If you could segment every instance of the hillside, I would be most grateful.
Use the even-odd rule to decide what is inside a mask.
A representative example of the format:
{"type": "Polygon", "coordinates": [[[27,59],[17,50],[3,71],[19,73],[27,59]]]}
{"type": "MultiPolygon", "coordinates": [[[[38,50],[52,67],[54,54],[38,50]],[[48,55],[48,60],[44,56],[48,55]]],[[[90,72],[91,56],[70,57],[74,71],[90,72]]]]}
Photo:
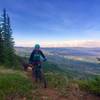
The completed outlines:
{"type": "MultiPolygon", "coordinates": [[[[52,71],[54,72],[49,71],[52,69],[45,69],[45,76],[47,80],[48,84],[48,86],[45,90],[42,85],[42,84],[34,82],[34,81],[31,76],[31,70],[29,70],[26,72],[25,72],[21,70],[14,70],[5,68],[0,66],[0,100],[99,100],[100,98],[100,97],[95,95],[92,93],[90,93],[94,90],[90,90],[90,92],[88,92],[88,89],[82,87],[86,87],[86,84],[85,84],[79,80],[76,81],[68,79],[65,75],[60,73],[60,69],[56,67],[53,67],[57,69],[52,71]]],[[[52,64],[48,66],[52,67],[51,66],[52,64]]],[[[92,89],[93,87],[92,83],[92,88],[89,89],[92,89]]],[[[99,89],[99,86],[98,87],[99,89]]]]}
{"type": "MultiPolygon", "coordinates": [[[[28,59],[31,51],[30,48],[18,48],[18,52],[16,49],[17,59],[19,62],[19,66],[14,67],[0,66],[0,99],[3,100],[100,100],[100,67],[98,62],[95,62],[89,59],[89,61],[88,61],[66,57],[65,56],[61,54],[62,55],[54,54],[57,52],[52,53],[46,49],[47,50],[43,50],[46,55],[49,61],[42,63],[43,70],[44,68],[44,73],[47,83],[47,88],[45,88],[43,87],[43,83],[38,82],[37,84],[32,77],[32,73],[31,69],[28,69],[28,71],[23,71],[22,61],[24,61],[26,64],[28,61],[28,59]]],[[[88,57],[92,57],[96,58],[94,56],[90,56],[88,57]]],[[[83,57],[81,54],[80,57],[83,57]]]]}
{"type": "MultiPolygon", "coordinates": [[[[96,79],[97,76],[93,74],[88,73],[84,73],[84,71],[81,71],[81,73],[79,68],[79,71],[73,69],[73,67],[72,65],[72,69],[67,69],[71,67],[68,64],[67,66],[63,63],[67,61],[62,59],[64,59],[65,58],[56,57],[58,58],[51,57],[49,54],[49,59],[48,61],[43,63],[43,67],[45,74],[46,79],[48,84],[46,89],[43,88],[43,84],[38,83],[34,82],[34,81],[32,77],[31,70],[29,70],[26,72],[25,72],[21,69],[23,68],[21,65],[16,68],[12,69],[9,67],[1,67],[0,65],[0,98],[3,100],[58,100],[56,99],[61,100],[99,100],[100,98],[100,97],[96,95],[100,95],[100,89],[99,91],[100,84],[99,86],[100,78],[98,78],[96,79]],[[56,59],[58,60],[55,60],[56,59]],[[64,68],[65,67],[67,68],[64,68]]],[[[19,60],[19,58],[24,61],[27,62],[27,57],[18,57],[19,60]]],[[[79,66],[76,66],[77,70],[79,66]]],[[[78,61],[79,65],[83,62],[79,63],[78,61]]],[[[72,61],[72,63],[73,63],[72,59],[70,62],[72,61]]],[[[87,67],[87,62],[86,65],[87,67]]],[[[20,63],[22,63],[21,61],[20,63]]]]}

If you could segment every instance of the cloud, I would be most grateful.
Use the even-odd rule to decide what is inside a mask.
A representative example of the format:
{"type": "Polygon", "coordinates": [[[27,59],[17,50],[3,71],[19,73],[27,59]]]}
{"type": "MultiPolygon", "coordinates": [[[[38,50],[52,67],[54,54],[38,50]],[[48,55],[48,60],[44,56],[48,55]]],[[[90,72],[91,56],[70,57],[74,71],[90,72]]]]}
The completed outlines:
{"type": "Polygon", "coordinates": [[[21,46],[28,47],[32,47],[37,43],[38,43],[43,47],[100,47],[100,41],[94,40],[74,40],[60,41],[37,41],[39,42],[35,41],[30,41],[32,40],[28,41],[16,41],[16,46],[21,46]]]}

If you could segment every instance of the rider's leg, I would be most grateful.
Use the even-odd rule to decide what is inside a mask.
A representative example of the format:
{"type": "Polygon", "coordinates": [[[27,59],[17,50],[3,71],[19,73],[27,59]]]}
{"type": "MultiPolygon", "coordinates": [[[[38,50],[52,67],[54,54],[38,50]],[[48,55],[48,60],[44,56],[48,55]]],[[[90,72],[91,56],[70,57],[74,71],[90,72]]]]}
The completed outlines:
{"type": "Polygon", "coordinates": [[[39,81],[41,82],[42,78],[41,73],[41,64],[38,64],[37,71],[37,76],[39,81]]]}
{"type": "Polygon", "coordinates": [[[35,76],[35,80],[37,83],[38,79],[38,70],[36,69],[34,70],[35,76]]]}
{"type": "Polygon", "coordinates": [[[40,72],[41,66],[38,64],[36,64],[34,70],[35,79],[36,83],[38,81],[40,81],[41,75],[41,70],[40,72]]]}
{"type": "Polygon", "coordinates": [[[44,88],[47,88],[47,84],[44,74],[42,67],[40,70],[41,74],[40,72],[40,79],[42,83],[43,81],[44,88]]]}
{"type": "Polygon", "coordinates": [[[38,79],[38,75],[37,66],[35,63],[34,66],[32,69],[32,77],[37,83],[38,79]]]}
{"type": "Polygon", "coordinates": [[[35,80],[35,70],[36,69],[32,68],[32,79],[35,80]]]}

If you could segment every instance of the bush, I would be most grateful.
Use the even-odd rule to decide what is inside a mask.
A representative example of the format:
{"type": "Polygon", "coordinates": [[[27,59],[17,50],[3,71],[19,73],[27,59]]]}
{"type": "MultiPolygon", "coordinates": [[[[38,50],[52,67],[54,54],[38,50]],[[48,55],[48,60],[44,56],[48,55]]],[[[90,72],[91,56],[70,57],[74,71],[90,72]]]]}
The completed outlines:
{"type": "Polygon", "coordinates": [[[81,89],[84,89],[88,91],[97,95],[100,95],[100,77],[98,76],[97,75],[94,79],[84,80],[79,80],[77,81],[81,89]]]}

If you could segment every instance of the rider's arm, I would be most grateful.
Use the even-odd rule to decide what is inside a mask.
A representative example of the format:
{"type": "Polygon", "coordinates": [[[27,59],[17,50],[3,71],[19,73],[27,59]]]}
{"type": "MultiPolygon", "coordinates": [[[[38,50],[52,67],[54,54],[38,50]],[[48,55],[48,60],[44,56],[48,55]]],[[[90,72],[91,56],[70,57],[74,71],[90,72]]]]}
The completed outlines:
{"type": "Polygon", "coordinates": [[[47,60],[45,56],[41,50],[40,49],[40,53],[44,60],[47,60]]]}

